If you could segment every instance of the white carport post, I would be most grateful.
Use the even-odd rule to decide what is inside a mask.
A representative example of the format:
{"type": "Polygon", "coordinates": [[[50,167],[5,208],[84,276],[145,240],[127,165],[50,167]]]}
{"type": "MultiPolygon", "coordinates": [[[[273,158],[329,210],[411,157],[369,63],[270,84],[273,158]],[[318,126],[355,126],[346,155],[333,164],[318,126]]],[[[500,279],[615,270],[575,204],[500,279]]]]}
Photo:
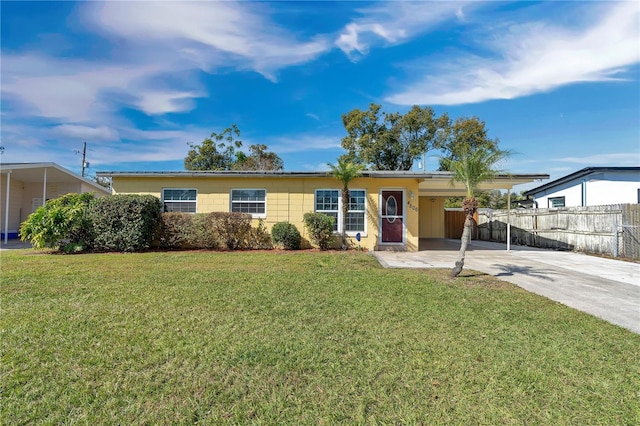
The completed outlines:
{"type": "Polygon", "coordinates": [[[44,206],[46,202],[46,194],[47,176],[47,169],[45,166],[44,170],[43,189],[42,206],[44,206]]]}
{"type": "Polygon", "coordinates": [[[8,242],[8,227],[9,215],[10,193],[10,183],[11,171],[10,169],[7,173],[7,183],[6,194],[5,211],[4,234],[4,244],[6,245],[8,242]]]}
{"type": "Polygon", "coordinates": [[[510,189],[509,187],[507,194],[507,242],[506,248],[507,246],[507,252],[510,252],[511,233],[510,212],[511,208],[510,189]]]}

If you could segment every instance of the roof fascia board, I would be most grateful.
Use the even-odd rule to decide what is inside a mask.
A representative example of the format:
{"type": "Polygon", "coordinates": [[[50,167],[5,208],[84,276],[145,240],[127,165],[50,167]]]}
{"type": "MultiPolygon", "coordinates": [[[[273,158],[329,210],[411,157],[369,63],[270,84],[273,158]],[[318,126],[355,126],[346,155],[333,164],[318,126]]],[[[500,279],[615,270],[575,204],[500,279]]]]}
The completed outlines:
{"type": "MultiPolygon", "coordinates": [[[[95,174],[100,177],[152,177],[156,178],[177,177],[191,177],[195,178],[202,177],[237,178],[266,177],[286,178],[289,177],[315,177],[320,178],[331,177],[331,172],[264,172],[228,171],[220,172],[198,171],[154,172],[101,171],[95,174]]],[[[440,171],[427,173],[423,172],[374,171],[363,171],[360,177],[379,178],[413,178],[426,180],[433,179],[450,180],[453,176],[451,172],[444,172],[440,171]]],[[[504,181],[521,180],[531,181],[550,178],[548,174],[502,174],[495,177],[494,180],[504,181]]]]}

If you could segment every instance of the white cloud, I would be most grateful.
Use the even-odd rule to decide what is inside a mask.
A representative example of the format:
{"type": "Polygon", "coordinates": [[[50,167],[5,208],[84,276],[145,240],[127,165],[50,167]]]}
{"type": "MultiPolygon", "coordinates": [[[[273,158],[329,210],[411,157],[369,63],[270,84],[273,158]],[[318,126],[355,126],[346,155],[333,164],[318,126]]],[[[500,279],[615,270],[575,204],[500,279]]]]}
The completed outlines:
{"type": "Polygon", "coordinates": [[[60,60],[36,54],[13,55],[3,53],[3,75],[2,94],[12,99],[18,99],[33,115],[50,118],[60,118],[69,121],[83,121],[88,119],[99,110],[98,101],[101,90],[123,88],[131,80],[144,74],[147,70],[142,69],[136,70],[88,63],[81,60],[60,60]]]}
{"type": "Polygon", "coordinates": [[[84,15],[88,20],[87,25],[110,37],[125,38],[136,49],[146,50],[150,48],[157,54],[163,51],[165,56],[188,61],[191,65],[206,70],[220,66],[232,66],[252,69],[275,81],[275,72],[284,67],[309,62],[332,47],[325,38],[320,36],[304,41],[298,41],[295,35],[276,25],[268,19],[269,11],[265,4],[228,2],[107,2],[87,4],[84,15]]]}
{"type": "Polygon", "coordinates": [[[110,127],[106,126],[93,127],[84,125],[64,124],[56,126],[52,129],[53,132],[67,138],[77,139],[87,141],[106,141],[108,142],[121,140],[118,131],[110,127]]]}
{"type": "Polygon", "coordinates": [[[267,144],[272,151],[278,154],[285,154],[299,152],[305,152],[317,150],[328,150],[341,148],[340,137],[330,136],[308,135],[300,134],[302,135],[289,135],[270,139],[267,144]]]}
{"type": "Polygon", "coordinates": [[[597,154],[580,157],[565,157],[553,159],[557,162],[574,163],[584,165],[584,167],[591,166],[640,166],[640,152],[629,152],[627,153],[613,153],[597,154]]]}
{"type": "Polygon", "coordinates": [[[536,93],[549,91],[564,85],[580,82],[610,81],[620,77],[627,67],[640,62],[640,9],[636,2],[600,3],[591,11],[600,18],[589,26],[578,30],[570,30],[543,23],[512,25],[505,34],[495,34],[493,38],[497,40],[486,47],[493,51],[492,57],[467,55],[452,61],[445,61],[438,66],[439,73],[433,74],[433,60],[424,66],[427,76],[409,85],[401,92],[388,96],[386,100],[395,104],[408,105],[418,104],[451,105],[482,102],[493,99],[511,99],[536,93]]]}
{"type": "Polygon", "coordinates": [[[32,126],[16,124],[2,125],[2,140],[6,150],[2,157],[2,162],[51,161],[73,170],[81,161],[77,153],[82,147],[82,142],[87,141],[87,158],[93,170],[98,170],[101,165],[121,163],[140,162],[182,161],[188,152],[188,142],[199,143],[210,134],[210,129],[194,127],[186,127],[180,130],[142,130],[122,124],[116,128],[105,126],[95,127],[71,124],[50,127],[44,126],[32,126]],[[54,139],[51,136],[62,136],[54,139]]]}
{"type": "MultiPolygon", "coordinates": [[[[381,42],[387,44],[396,44],[406,41],[416,35],[432,30],[436,25],[449,20],[464,17],[462,9],[469,2],[388,2],[361,9],[357,11],[363,16],[346,25],[335,40],[335,45],[339,48],[353,60],[357,60],[360,56],[368,54],[370,46],[381,42]]],[[[471,7],[478,6],[478,2],[471,7]]]]}
{"type": "Polygon", "coordinates": [[[202,97],[202,93],[194,92],[164,91],[149,91],[141,94],[135,104],[140,109],[150,115],[187,111],[194,109],[195,105],[193,98],[202,97]]]}
{"type": "Polygon", "coordinates": [[[311,113],[306,113],[305,115],[308,117],[313,119],[317,121],[320,121],[320,119],[318,115],[311,113]]]}
{"type": "Polygon", "coordinates": [[[3,83],[1,88],[3,99],[9,101],[12,108],[26,116],[34,116],[95,127],[115,117],[115,112],[123,106],[134,108],[151,115],[191,111],[195,106],[194,99],[210,95],[199,87],[198,79],[193,70],[209,71],[219,66],[253,69],[274,81],[278,69],[310,61],[333,46],[321,37],[306,41],[297,41],[294,35],[270,22],[264,6],[255,2],[250,5],[228,2],[86,2],[75,17],[82,19],[87,30],[104,35],[117,45],[113,58],[101,60],[53,57],[36,51],[2,55],[3,83]],[[173,82],[171,87],[162,81],[170,76],[173,82]]]}

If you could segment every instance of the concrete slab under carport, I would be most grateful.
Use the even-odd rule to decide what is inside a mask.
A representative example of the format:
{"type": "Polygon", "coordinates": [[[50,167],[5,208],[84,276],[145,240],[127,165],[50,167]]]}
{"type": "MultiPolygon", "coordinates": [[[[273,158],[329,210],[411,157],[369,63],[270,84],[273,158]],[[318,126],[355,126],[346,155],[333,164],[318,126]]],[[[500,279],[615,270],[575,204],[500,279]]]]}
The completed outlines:
{"type": "MultiPolygon", "coordinates": [[[[640,334],[640,264],[591,256],[579,253],[546,250],[521,246],[511,246],[511,250],[507,252],[505,244],[473,240],[470,245],[465,258],[465,268],[486,273],[530,291],[636,332],[640,334]]],[[[459,240],[437,239],[421,239],[419,252],[373,252],[383,267],[396,268],[452,268],[457,257],[460,244],[459,240]]]]}

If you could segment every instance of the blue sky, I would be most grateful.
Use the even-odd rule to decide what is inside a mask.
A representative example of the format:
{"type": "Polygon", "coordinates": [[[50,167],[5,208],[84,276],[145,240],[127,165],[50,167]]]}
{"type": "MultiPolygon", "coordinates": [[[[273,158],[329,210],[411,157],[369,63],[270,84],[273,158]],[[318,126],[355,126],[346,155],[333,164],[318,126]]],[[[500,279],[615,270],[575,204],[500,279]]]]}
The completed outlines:
{"type": "MultiPolygon", "coordinates": [[[[355,108],[366,109],[371,102],[382,104],[385,112],[406,111],[414,104],[427,105],[454,118],[475,115],[486,121],[490,136],[500,138],[500,147],[517,152],[504,167],[515,173],[549,173],[553,179],[587,166],[640,166],[640,3],[636,2],[251,2],[1,2],[2,69],[1,74],[3,162],[52,161],[79,173],[83,141],[88,143],[89,175],[109,170],[182,170],[188,146],[236,122],[246,147],[261,142],[282,157],[287,171],[323,170],[344,152],[339,144],[345,133],[340,116],[355,108]]],[[[429,152],[428,169],[436,169],[438,152],[429,152]]]]}

